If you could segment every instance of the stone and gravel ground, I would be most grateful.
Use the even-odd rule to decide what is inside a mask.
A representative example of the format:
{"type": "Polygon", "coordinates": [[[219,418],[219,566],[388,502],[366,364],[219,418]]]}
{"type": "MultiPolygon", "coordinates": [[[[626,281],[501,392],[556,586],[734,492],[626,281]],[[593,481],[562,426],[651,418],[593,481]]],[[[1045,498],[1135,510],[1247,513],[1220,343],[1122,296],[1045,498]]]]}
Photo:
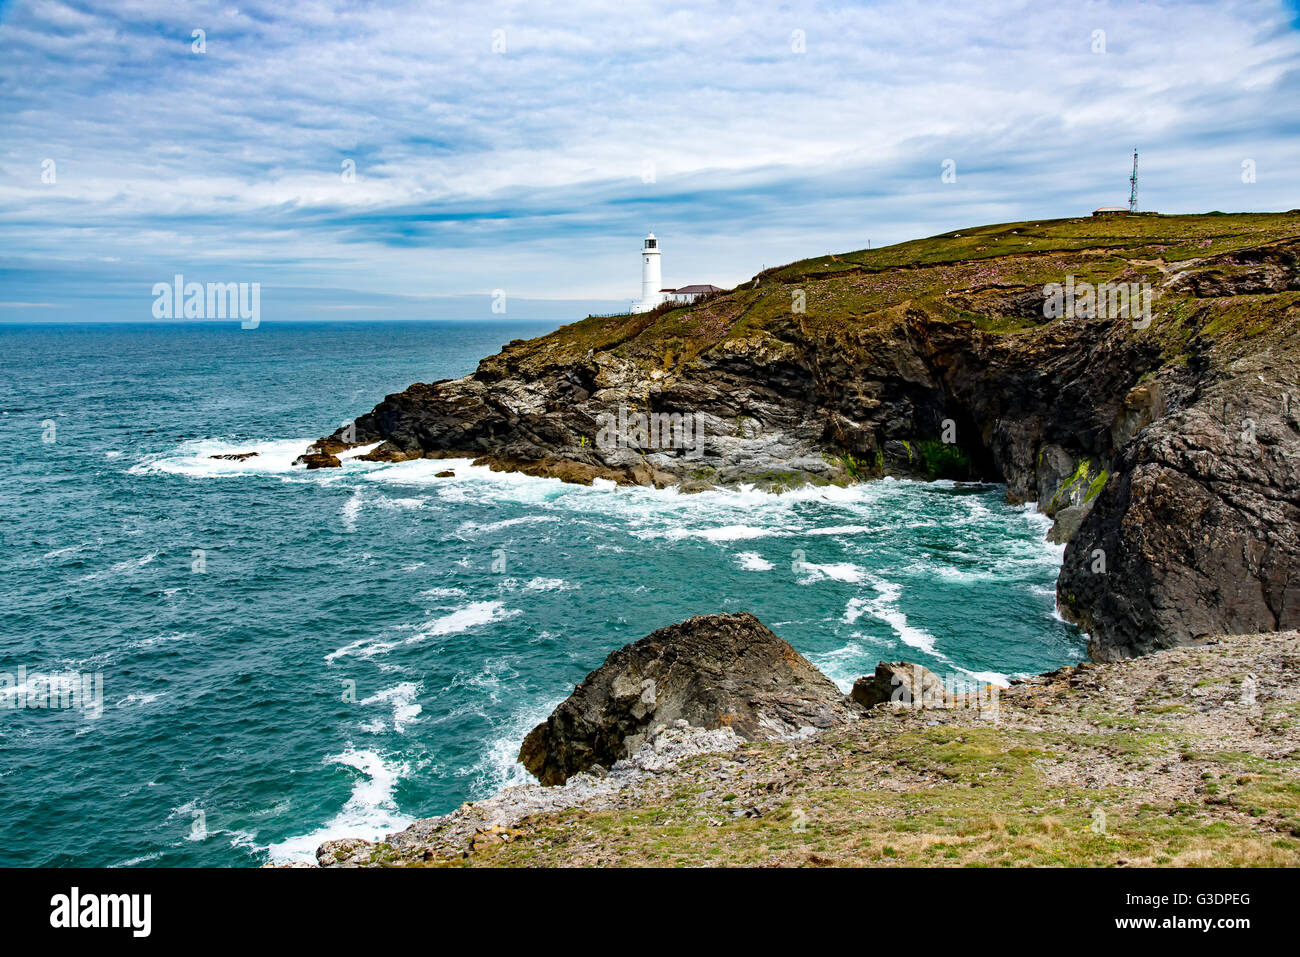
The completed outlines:
{"type": "Polygon", "coordinates": [[[1300,632],[1221,637],[1209,643],[1115,663],[1081,664],[1017,683],[1000,694],[996,720],[974,710],[877,706],[869,716],[805,740],[743,743],[729,730],[667,729],[637,755],[600,776],[580,774],[561,787],[525,786],[416,824],[382,844],[343,840],[323,845],[317,857],[332,866],[1300,866],[1300,632]]]}

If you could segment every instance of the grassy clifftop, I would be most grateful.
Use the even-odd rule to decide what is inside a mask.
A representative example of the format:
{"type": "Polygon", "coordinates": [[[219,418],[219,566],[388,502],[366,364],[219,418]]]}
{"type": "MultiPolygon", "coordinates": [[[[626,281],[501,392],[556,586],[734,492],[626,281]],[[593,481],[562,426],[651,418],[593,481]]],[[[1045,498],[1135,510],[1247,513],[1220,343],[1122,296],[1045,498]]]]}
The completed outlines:
{"type": "MultiPolygon", "coordinates": [[[[1148,215],[1045,220],[975,227],[887,247],[813,258],[770,269],[733,290],[701,304],[630,316],[585,319],[520,347],[517,358],[531,356],[548,366],[579,361],[593,349],[673,370],[722,341],[765,332],[785,320],[796,320],[802,333],[869,322],[907,305],[936,317],[968,322],[987,332],[1022,332],[1047,324],[1042,315],[1042,287],[1072,274],[1079,282],[1149,282],[1158,287],[1181,270],[1212,264],[1229,275],[1245,266],[1233,260],[1236,253],[1300,238],[1300,211],[1271,214],[1148,215]],[[803,295],[802,313],[794,305],[796,293],[803,295]]],[[[1300,290],[1248,295],[1207,296],[1164,288],[1156,303],[1153,331],[1173,351],[1199,331],[1218,338],[1267,334],[1274,326],[1263,312],[1280,314],[1300,302],[1300,290]]]]}

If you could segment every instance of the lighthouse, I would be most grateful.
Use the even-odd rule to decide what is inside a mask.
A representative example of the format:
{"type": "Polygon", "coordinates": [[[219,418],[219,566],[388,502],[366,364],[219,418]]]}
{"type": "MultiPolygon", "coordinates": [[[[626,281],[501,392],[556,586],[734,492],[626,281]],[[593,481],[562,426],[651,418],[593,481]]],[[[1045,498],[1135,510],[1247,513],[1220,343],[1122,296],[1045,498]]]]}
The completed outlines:
{"type": "Polygon", "coordinates": [[[642,252],[642,271],[641,298],[633,303],[632,310],[635,313],[651,311],[663,302],[661,266],[661,254],[656,237],[651,231],[643,241],[642,252]]]}
{"type": "Polygon", "coordinates": [[[644,238],[641,251],[642,271],[641,298],[632,302],[631,313],[648,312],[666,303],[677,305],[689,305],[724,291],[713,285],[691,285],[674,289],[661,287],[661,252],[658,241],[652,232],[644,238]]]}

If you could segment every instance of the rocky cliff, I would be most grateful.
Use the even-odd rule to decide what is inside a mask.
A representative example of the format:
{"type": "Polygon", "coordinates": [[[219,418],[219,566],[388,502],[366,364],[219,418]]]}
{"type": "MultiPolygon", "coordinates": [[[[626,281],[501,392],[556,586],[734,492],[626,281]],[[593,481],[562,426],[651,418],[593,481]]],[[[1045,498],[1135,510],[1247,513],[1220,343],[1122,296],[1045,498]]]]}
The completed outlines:
{"type": "Polygon", "coordinates": [[[851,482],[885,475],[986,479],[1005,482],[1010,502],[1033,501],[1056,520],[1053,536],[1069,543],[1057,587],[1061,611],[1090,633],[1094,660],[1116,659],[1194,642],[1211,633],[1272,631],[1300,626],[1300,432],[1295,332],[1300,312],[1300,211],[1283,214],[1113,217],[999,225],[780,267],[694,307],[578,322],[535,340],[512,342],[463,379],[411,386],[312,447],[317,465],[346,447],[381,442],[366,458],[471,457],[490,466],[585,483],[597,478],[691,489],[746,482],[775,490],[806,482],[851,482]]]}

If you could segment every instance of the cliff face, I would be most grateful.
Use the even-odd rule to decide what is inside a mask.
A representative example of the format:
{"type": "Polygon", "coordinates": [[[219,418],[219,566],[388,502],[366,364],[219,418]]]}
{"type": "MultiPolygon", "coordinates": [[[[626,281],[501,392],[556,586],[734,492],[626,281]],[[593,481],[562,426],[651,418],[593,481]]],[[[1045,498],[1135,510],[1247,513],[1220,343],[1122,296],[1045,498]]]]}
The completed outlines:
{"type": "Polygon", "coordinates": [[[845,482],[886,475],[986,479],[1004,482],[1011,502],[1034,501],[1057,520],[1053,535],[1069,543],[1057,591],[1062,611],[1091,633],[1094,659],[1120,658],[1190,642],[1207,633],[1280,630],[1300,626],[1300,430],[1295,333],[1300,311],[1300,214],[1070,219],[998,226],[781,267],[699,305],[624,317],[586,319],[535,340],[513,342],[464,379],[411,386],[312,448],[320,453],[381,441],[371,460],[470,456],[493,467],[586,482],[595,478],[692,489],[746,481],[775,490],[807,482],[845,482]],[[1045,289],[1087,282],[1149,290],[1150,313],[1044,316],[1045,289]]]}

